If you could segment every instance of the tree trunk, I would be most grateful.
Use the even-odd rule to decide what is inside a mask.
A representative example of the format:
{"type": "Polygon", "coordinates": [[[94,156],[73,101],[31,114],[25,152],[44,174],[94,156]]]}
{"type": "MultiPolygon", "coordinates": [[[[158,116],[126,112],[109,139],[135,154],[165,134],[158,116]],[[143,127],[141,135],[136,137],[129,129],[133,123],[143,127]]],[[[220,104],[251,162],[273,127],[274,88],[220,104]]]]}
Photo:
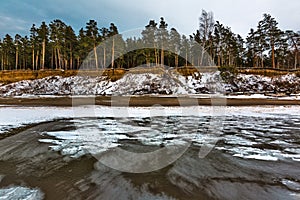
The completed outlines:
{"type": "Polygon", "coordinates": [[[70,60],[70,69],[73,70],[73,55],[71,53],[70,57],[71,55],[70,60]]]}
{"type": "Polygon", "coordinates": [[[39,52],[38,50],[36,56],[35,60],[35,64],[37,71],[38,69],[38,64],[39,56],[39,52]]]}
{"type": "Polygon", "coordinates": [[[21,63],[22,63],[20,68],[23,68],[24,71],[26,67],[25,66],[25,52],[23,52],[23,55],[21,63]]]}
{"type": "Polygon", "coordinates": [[[115,54],[114,47],[114,37],[112,40],[112,53],[111,64],[112,70],[114,67],[114,52],[115,54]]]}
{"type": "Polygon", "coordinates": [[[298,61],[298,51],[296,48],[295,53],[295,55],[294,68],[297,69],[298,61]]]}
{"type": "Polygon", "coordinates": [[[94,46],[93,50],[94,50],[95,64],[96,70],[100,69],[99,68],[98,65],[98,61],[97,48],[95,43],[94,46]]]}
{"type": "Polygon", "coordinates": [[[42,56],[41,65],[41,69],[45,70],[44,69],[45,65],[45,47],[46,49],[45,45],[46,47],[46,43],[45,39],[43,39],[42,46],[42,56]]]}
{"type": "Polygon", "coordinates": [[[204,51],[205,50],[202,46],[201,52],[201,56],[199,66],[202,66],[203,63],[204,51]]]}
{"type": "Polygon", "coordinates": [[[35,69],[35,56],[34,45],[32,48],[32,67],[34,71],[35,69]]]}
{"type": "Polygon", "coordinates": [[[19,69],[18,68],[18,59],[19,55],[17,54],[19,54],[18,49],[18,47],[16,47],[16,54],[15,63],[16,61],[15,66],[15,70],[19,69]]]}
{"type": "Polygon", "coordinates": [[[162,45],[161,54],[161,65],[164,66],[164,47],[162,45]]]}
{"type": "Polygon", "coordinates": [[[54,56],[55,68],[57,71],[58,67],[58,63],[57,50],[58,49],[54,48],[54,56]]]}
{"type": "Polygon", "coordinates": [[[4,69],[4,57],[2,53],[1,64],[1,68],[3,72],[4,69]]]}
{"type": "Polygon", "coordinates": [[[275,69],[276,68],[275,59],[275,48],[273,42],[272,45],[272,68],[275,69]]]}
{"type": "Polygon", "coordinates": [[[65,64],[64,68],[65,70],[69,69],[68,66],[68,59],[64,59],[64,66],[65,64]]]}
{"type": "Polygon", "coordinates": [[[186,49],[185,62],[185,67],[187,67],[188,63],[188,54],[186,49]]]}
{"type": "Polygon", "coordinates": [[[177,70],[178,67],[178,54],[176,54],[175,57],[175,66],[177,70]]]}
{"type": "Polygon", "coordinates": [[[150,54],[150,50],[148,48],[148,52],[146,58],[147,66],[150,67],[150,59],[151,55],[150,54]]]}
{"type": "Polygon", "coordinates": [[[104,45],[103,52],[103,68],[106,68],[106,49],[104,45]]]}
{"type": "Polygon", "coordinates": [[[155,59],[155,63],[157,67],[159,62],[159,61],[157,49],[155,43],[154,44],[154,49],[155,59]]]}
{"type": "Polygon", "coordinates": [[[51,57],[51,61],[50,66],[51,64],[51,69],[54,69],[54,50],[52,49],[51,57]]]}
{"type": "Polygon", "coordinates": [[[61,69],[62,69],[62,62],[61,57],[60,50],[61,49],[57,48],[57,52],[58,64],[58,68],[61,69]]]}

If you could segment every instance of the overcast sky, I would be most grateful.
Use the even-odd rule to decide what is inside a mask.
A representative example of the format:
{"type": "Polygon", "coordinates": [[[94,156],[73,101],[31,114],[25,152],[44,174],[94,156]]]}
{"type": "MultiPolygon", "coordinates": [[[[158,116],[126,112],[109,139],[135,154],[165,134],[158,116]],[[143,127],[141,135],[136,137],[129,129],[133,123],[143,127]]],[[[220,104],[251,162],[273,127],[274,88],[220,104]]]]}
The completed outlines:
{"type": "Polygon", "coordinates": [[[215,20],[219,21],[225,25],[231,27],[236,34],[241,34],[244,38],[251,28],[255,28],[259,20],[261,20],[263,13],[270,13],[279,23],[279,27],[284,30],[291,29],[296,31],[300,30],[300,0],[214,0],[187,0],[183,1],[167,0],[84,0],[1,0],[0,5],[0,35],[1,39],[7,32],[13,36],[17,33],[28,36],[30,27],[34,23],[39,26],[42,21],[50,22],[55,19],[60,19],[73,27],[77,32],[90,19],[97,20],[99,27],[108,27],[111,22],[115,23],[121,32],[137,28],[142,28],[152,19],[158,21],[162,15],[169,25],[170,28],[174,27],[180,32],[188,35],[194,32],[198,27],[198,20],[202,9],[213,12],[215,20]]]}

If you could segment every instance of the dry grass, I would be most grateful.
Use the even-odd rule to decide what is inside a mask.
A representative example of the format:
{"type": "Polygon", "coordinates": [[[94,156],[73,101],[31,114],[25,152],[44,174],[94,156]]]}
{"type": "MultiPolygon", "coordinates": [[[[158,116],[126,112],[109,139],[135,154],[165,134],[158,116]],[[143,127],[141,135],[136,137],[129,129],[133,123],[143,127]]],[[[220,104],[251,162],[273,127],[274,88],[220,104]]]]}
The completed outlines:
{"type": "MultiPolygon", "coordinates": [[[[5,83],[5,84],[19,81],[24,80],[31,80],[43,78],[50,76],[59,76],[66,77],[73,76],[78,74],[78,71],[76,70],[70,70],[66,71],[60,70],[41,70],[37,71],[27,70],[19,70],[17,71],[1,71],[0,74],[0,82],[5,83]]],[[[94,74],[94,72],[91,72],[91,74],[94,74]]]]}
{"type": "Polygon", "coordinates": [[[191,76],[196,72],[198,72],[197,68],[189,66],[185,67],[180,67],[176,69],[178,73],[184,76],[191,76]]]}
{"type": "Polygon", "coordinates": [[[157,74],[161,74],[165,73],[165,68],[161,66],[152,67],[152,66],[150,67],[138,67],[129,69],[130,73],[135,74],[143,74],[148,73],[157,74]]]}
{"type": "Polygon", "coordinates": [[[0,71],[0,82],[6,84],[23,80],[31,80],[43,78],[50,76],[60,76],[64,77],[77,76],[86,76],[93,77],[102,76],[106,76],[110,79],[114,81],[119,79],[123,77],[127,70],[123,69],[118,69],[110,70],[112,69],[108,69],[104,70],[93,70],[95,71],[87,70],[65,70],[67,71],[61,70],[43,70],[35,71],[29,70],[7,71],[0,71]]]}
{"type": "Polygon", "coordinates": [[[242,70],[238,70],[239,73],[246,74],[250,74],[261,75],[273,77],[274,76],[285,75],[292,72],[287,71],[283,71],[267,69],[244,69],[242,70]]]}
{"type": "MultiPolygon", "coordinates": [[[[24,80],[31,80],[48,77],[49,76],[60,76],[64,77],[77,76],[75,75],[82,76],[87,76],[91,77],[104,76],[113,81],[119,80],[121,78],[129,71],[134,74],[152,73],[153,74],[161,74],[165,73],[165,68],[161,66],[154,67],[146,67],[126,69],[122,68],[114,69],[89,70],[69,70],[65,71],[61,70],[43,70],[35,71],[29,70],[7,71],[0,71],[0,82],[5,84],[19,81],[24,80]]],[[[217,67],[211,66],[213,67],[200,67],[188,66],[186,67],[185,66],[172,69],[175,70],[180,74],[184,76],[193,76],[195,72],[213,72],[217,70],[217,67]]],[[[241,69],[237,72],[245,74],[252,74],[269,76],[273,76],[284,75],[291,72],[285,71],[274,70],[268,69],[241,69]]],[[[294,73],[300,77],[300,71],[294,73]]]]}

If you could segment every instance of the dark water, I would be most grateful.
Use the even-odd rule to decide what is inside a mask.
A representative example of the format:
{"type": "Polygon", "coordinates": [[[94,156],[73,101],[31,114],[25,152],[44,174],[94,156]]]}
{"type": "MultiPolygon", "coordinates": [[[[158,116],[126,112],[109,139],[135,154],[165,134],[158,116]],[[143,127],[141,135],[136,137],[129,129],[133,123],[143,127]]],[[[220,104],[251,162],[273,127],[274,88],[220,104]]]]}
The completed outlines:
{"type": "Polygon", "coordinates": [[[173,117],[137,118],[96,118],[62,119],[31,125],[17,129],[6,130],[5,135],[0,141],[0,188],[7,188],[17,186],[40,189],[46,199],[215,199],[300,199],[300,117],[289,115],[257,116],[226,116],[217,118],[205,117],[173,117]],[[101,162],[101,155],[116,148],[120,148],[132,152],[149,152],[173,145],[179,145],[183,143],[190,145],[179,159],[169,165],[157,170],[145,173],[133,173],[123,172],[110,168],[101,162]]]}

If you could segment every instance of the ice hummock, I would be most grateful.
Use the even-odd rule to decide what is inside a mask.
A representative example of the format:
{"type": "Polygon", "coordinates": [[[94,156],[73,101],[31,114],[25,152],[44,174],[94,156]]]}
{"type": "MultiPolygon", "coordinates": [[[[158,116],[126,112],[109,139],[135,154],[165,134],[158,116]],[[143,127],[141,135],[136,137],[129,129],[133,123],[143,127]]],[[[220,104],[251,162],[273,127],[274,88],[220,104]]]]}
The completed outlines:
{"type": "Polygon", "coordinates": [[[44,194],[42,193],[40,189],[34,188],[30,188],[18,186],[10,186],[12,187],[4,188],[0,188],[0,200],[14,200],[18,199],[27,200],[41,200],[44,198],[44,194]]]}

